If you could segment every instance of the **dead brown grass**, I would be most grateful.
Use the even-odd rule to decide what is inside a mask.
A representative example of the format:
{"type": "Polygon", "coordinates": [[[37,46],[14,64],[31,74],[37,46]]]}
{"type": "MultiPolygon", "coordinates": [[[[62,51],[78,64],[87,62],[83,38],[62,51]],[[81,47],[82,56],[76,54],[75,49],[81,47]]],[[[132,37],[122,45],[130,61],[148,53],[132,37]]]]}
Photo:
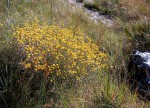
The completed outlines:
{"type": "Polygon", "coordinates": [[[121,0],[120,3],[120,5],[124,12],[127,18],[132,20],[133,19],[137,19],[135,20],[145,17],[150,17],[150,13],[149,15],[150,11],[150,3],[149,3],[144,0],[137,0],[139,1],[135,0],[121,0]]]}

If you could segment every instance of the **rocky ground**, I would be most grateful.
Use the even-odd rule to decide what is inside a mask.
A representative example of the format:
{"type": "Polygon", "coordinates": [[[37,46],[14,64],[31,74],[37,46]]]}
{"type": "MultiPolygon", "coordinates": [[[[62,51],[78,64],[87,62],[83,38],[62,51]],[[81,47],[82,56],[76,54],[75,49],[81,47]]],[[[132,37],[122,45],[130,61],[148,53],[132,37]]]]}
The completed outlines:
{"type": "MultiPolygon", "coordinates": [[[[81,2],[77,2],[77,0],[68,0],[69,3],[73,5],[78,7],[79,8],[83,9],[89,16],[89,18],[95,22],[96,23],[100,21],[101,22],[108,27],[109,27],[113,26],[114,22],[113,23],[112,19],[108,18],[104,15],[101,15],[98,11],[94,11],[86,8],[84,7],[84,3],[83,2],[79,3],[81,2]]],[[[89,3],[92,3],[92,1],[90,0],[86,1],[89,3]]]]}

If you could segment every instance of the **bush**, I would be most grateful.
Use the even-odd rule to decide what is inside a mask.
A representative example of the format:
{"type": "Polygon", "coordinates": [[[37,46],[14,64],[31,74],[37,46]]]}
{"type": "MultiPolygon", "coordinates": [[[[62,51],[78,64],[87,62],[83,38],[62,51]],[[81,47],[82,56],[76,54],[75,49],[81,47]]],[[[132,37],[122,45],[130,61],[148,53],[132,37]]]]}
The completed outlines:
{"type": "Polygon", "coordinates": [[[65,89],[69,87],[72,87],[75,82],[81,78],[91,73],[100,71],[107,67],[106,59],[107,61],[107,55],[99,51],[98,47],[92,42],[90,38],[86,37],[82,31],[78,29],[77,30],[73,29],[68,29],[52,25],[50,26],[45,24],[41,24],[37,21],[31,23],[25,23],[19,26],[13,28],[14,35],[10,38],[8,44],[6,41],[0,48],[0,89],[2,97],[0,99],[0,107],[15,107],[26,106],[31,107],[35,105],[40,106],[44,105],[47,101],[51,100],[50,104],[51,103],[57,103],[60,98],[60,92],[62,88],[65,89]]]}
{"type": "Polygon", "coordinates": [[[107,15],[111,17],[113,17],[119,14],[119,11],[117,6],[118,4],[118,0],[102,0],[99,4],[98,2],[99,6],[99,12],[102,14],[107,15]]]}
{"type": "Polygon", "coordinates": [[[117,0],[100,0],[102,1],[95,0],[95,4],[99,7],[99,13],[102,14],[106,15],[110,17],[113,17],[119,14],[119,10],[118,7],[119,1],[117,0]]]}
{"type": "Polygon", "coordinates": [[[110,17],[112,17],[116,16],[119,12],[118,7],[117,9],[118,0],[101,0],[103,1],[96,0],[88,1],[88,0],[84,2],[84,6],[89,9],[95,11],[97,11],[101,14],[106,15],[110,17]]]}
{"type": "Polygon", "coordinates": [[[14,36],[17,40],[17,43],[20,47],[25,58],[23,59],[22,60],[21,64],[23,65],[25,69],[30,69],[33,71],[37,72],[41,71],[53,81],[54,79],[58,79],[60,80],[70,78],[70,80],[74,78],[78,80],[91,72],[97,71],[95,72],[101,71],[101,69],[107,68],[107,64],[103,62],[107,59],[107,55],[101,52],[100,52],[98,47],[93,43],[92,42],[90,38],[84,36],[84,33],[80,30],[74,30],[63,28],[53,25],[50,26],[45,24],[40,25],[37,20],[36,22],[30,23],[26,23],[19,27],[14,28],[14,36]]]}

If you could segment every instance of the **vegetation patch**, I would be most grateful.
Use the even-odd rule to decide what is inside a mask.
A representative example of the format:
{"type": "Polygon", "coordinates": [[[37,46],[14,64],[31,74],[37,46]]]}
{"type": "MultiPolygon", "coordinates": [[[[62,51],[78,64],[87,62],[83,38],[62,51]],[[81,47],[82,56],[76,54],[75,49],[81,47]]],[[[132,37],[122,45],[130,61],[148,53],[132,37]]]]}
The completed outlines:
{"type": "MultiPolygon", "coordinates": [[[[149,46],[149,16],[150,18],[149,0],[124,0],[93,0],[94,4],[89,4],[93,10],[112,18],[114,25],[108,28],[100,22],[102,21],[93,22],[84,9],[70,4],[65,0],[8,0],[10,4],[6,6],[6,0],[1,0],[0,5],[1,6],[0,11],[0,107],[3,108],[34,108],[32,107],[41,108],[45,107],[50,108],[57,108],[61,107],[66,108],[97,108],[101,107],[108,108],[113,107],[120,108],[126,108],[130,107],[137,108],[149,108],[150,103],[139,100],[138,96],[136,92],[131,92],[128,86],[127,69],[129,55],[133,49],[138,49],[143,51],[150,50],[149,46]],[[35,17],[39,20],[34,20],[35,17]]],[[[85,3],[84,0],[79,0],[77,1],[85,3]]]]}
{"type": "MultiPolygon", "coordinates": [[[[36,22],[23,24],[21,27],[16,27],[14,30],[14,36],[17,40],[17,44],[19,45],[23,52],[22,53],[25,57],[21,62],[25,69],[32,69],[36,72],[39,71],[43,71],[46,76],[60,77],[61,78],[65,79],[69,77],[73,78],[80,79],[80,76],[84,76],[87,75],[92,72],[99,72],[103,69],[107,69],[107,55],[99,51],[99,50],[98,46],[94,43],[93,43],[91,39],[84,35],[84,34],[80,29],[74,30],[62,28],[57,26],[51,25],[50,26],[45,24],[41,25],[40,25],[37,20],[36,22]]],[[[54,78],[50,79],[53,80],[54,78]]]]}

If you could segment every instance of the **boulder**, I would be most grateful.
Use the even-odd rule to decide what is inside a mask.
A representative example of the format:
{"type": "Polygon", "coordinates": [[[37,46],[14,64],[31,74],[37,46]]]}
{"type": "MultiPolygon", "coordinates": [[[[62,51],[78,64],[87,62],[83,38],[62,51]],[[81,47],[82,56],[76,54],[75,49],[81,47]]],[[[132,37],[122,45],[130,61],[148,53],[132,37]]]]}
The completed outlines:
{"type": "Polygon", "coordinates": [[[128,66],[129,78],[129,82],[131,86],[132,84],[131,88],[134,90],[136,89],[139,93],[145,96],[148,96],[149,98],[150,94],[150,52],[141,52],[136,50],[136,51],[133,52],[130,58],[130,61],[128,66]]]}

